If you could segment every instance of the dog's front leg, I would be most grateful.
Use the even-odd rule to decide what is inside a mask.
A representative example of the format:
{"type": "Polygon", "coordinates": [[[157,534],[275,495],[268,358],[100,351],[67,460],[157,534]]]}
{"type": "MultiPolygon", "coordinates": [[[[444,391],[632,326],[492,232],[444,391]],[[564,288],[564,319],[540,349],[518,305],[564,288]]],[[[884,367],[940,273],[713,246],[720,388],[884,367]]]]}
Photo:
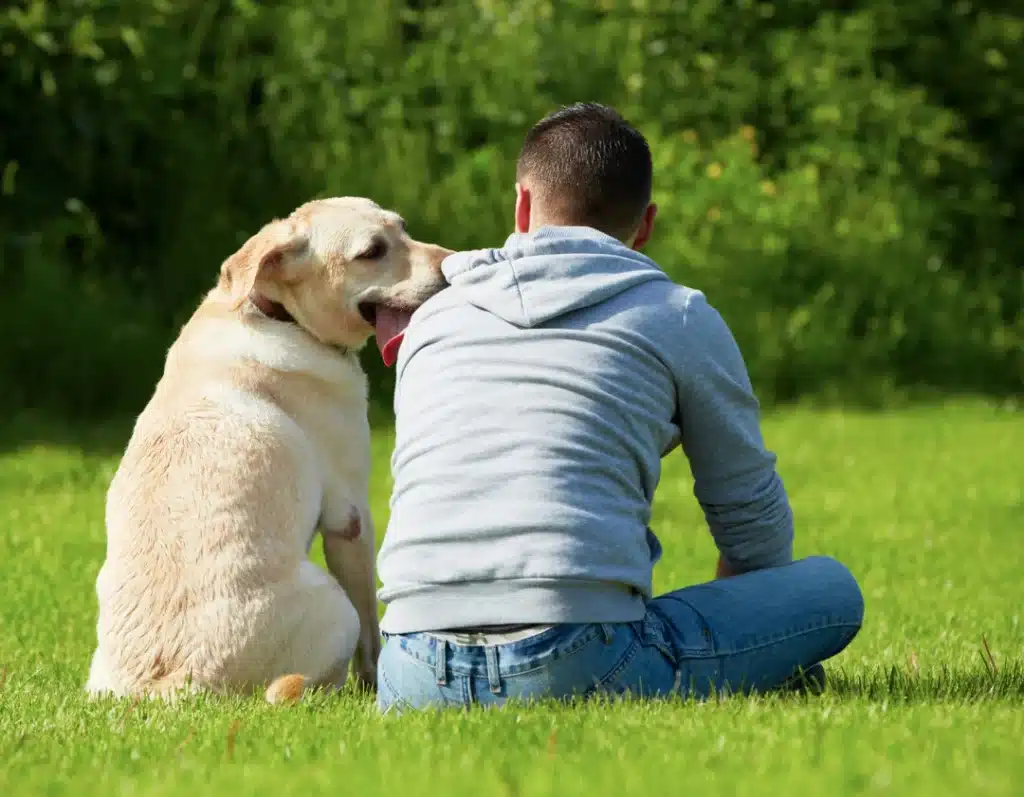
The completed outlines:
{"type": "Polygon", "coordinates": [[[375,568],[375,538],[372,518],[368,509],[359,510],[353,507],[346,527],[340,529],[324,526],[322,533],[325,559],[328,569],[346,592],[356,609],[360,622],[360,634],[355,656],[355,673],[357,678],[370,689],[376,689],[377,660],[380,652],[380,636],[377,606],[375,568]]]}

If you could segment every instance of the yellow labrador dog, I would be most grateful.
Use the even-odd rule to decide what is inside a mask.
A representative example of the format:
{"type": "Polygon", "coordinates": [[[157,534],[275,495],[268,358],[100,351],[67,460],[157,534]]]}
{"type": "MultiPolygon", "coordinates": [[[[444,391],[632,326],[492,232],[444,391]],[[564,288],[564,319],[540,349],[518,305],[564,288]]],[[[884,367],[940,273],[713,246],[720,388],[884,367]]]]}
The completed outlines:
{"type": "Polygon", "coordinates": [[[96,583],[99,604],[98,641],[85,690],[94,695],[170,696],[182,689],[238,694],[265,688],[270,701],[299,697],[305,688],[342,686],[354,658],[357,678],[374,687],[379,643],[374,562],[374,530],[368,507],[370,451],[366,379],[355,354],[375,332],[383,354],[389,341],[398,340],[413,310],[445,285],[438,266],[449,250],[410,239],[399,216],[362,197],[310,201],[286,219],[270,222],[223,263],[217,285],[207,295],[168,352],[163,375],[139,419],[108,491],[106,510],[107,552],[96,583]],[[330,575],[306,558],[318,529],[330,575]]]}

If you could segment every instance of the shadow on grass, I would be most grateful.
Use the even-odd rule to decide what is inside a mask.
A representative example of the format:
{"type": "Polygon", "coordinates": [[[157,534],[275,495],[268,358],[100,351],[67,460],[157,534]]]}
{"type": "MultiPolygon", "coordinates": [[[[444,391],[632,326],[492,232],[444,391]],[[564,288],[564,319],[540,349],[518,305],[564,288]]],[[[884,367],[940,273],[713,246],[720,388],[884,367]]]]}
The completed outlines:
{"type": "Polygon", "coordinates": [[[43,446],[76,449],[88,455],[104,456],[119,455],[127,444],[134,421],[134,417],[124,417],[102,421],[78,420],[32,410],[17,410],[10,414],[0,426],[0,455],[17,453],[22,450],[43,446]]]}
{"type": "Polygon", "coordinates": [[[988,667],[971,669],[946,667],[919,673],[893,667],[887,670],[882,668],[858,673],[830,672],[827,693],[842,699],[857,699],[872,702],[891,702],[914,703],[1007,701],[1024,703],[1024,660],[1008,662],[995,671],[988,667]]]}
{"type": "MultiPolygon", "coordinates": [[[[76,449],[86,455],[99,457],[120,456],[128,442],[135,420],[134,414],[101,420],[77,419],[31,410],[16,410],[9,413],[0,425],[0,455],[16,453],[23,450],[41,446],[76,449]]],[[[388,430],[393,427],[394,419],[390,406],[375,404],[370,409],[370,421],[374,430],[388,430]]]]}
{"type": "MultiPolygon", "coordinates": [[[[72,391],[65,395],[35,395],[4,390],[4,379],[10,376],[0,372],[0,456],[39,446],[75,449],[84,455],[104,457],[121,454],[129,439],[135,419],[151,398],[161,372],[159,368],[151,379],[147,375],[145,385],[138,385],[138,375],[126,375],[123,384],[111,386],[109,412],[105,411],[102,403],[86,401],[72,391]]],[[[369,416],[373,429],[390,429],[394,422],[392,403],[395,374],[380,363],[372,342],[364,351],[360,361],[368,379],[370,404],[369,416]]]]}
{"type": "MultiPolygon", "coordinates": [[[[39,445],[75,448],[87,455],[108,456],[120,454],[128,441],[135,418],[144,407],[145,400],[130,411],[111,417],[83,416],[77,411],[75,397],[49,397],[47,407],[66,407],[67,411],[35,409],[7,405],[0,390],[0,409],[5,419],[0,425],[0,455],[39,445]]],[[[847,415],[871,417],[896,412],[941,411],[949,407],[960,409],[973,408],[987,415],[992,413],[1016,415],[1024,410],[1019,395],[1008,395],[997,391],[986,394],[970,391],[945,391],[924,387],[914,387],[881,394],[871,401],[853,391],[823,391],[806,395],[797,399],[764,404],[766,419],[795,412],[810,415],[840,411],[847,415]]],[[[395,375],[380,365],[374,354],[375,348],[371,345],[362,359],[370,390],[370,421],[374,430],[392,429],[394,424],[392,401],[395,375]]],[[[149,389],[144,396],[146,401],[151,394],[149,389]]]]}

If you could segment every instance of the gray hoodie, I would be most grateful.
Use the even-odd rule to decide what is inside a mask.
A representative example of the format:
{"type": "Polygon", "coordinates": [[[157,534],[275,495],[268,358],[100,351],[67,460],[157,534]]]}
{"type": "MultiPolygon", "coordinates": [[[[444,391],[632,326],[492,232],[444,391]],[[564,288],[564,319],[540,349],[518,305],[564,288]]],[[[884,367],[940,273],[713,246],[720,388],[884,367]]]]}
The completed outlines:
{"type": "Polygon", "coordinates": [[[726,324],[701,293],[673,283],[654,262],[605,234],[584,227],[546,227],[530,235],[512,234],[503,248],[454,253],[441,266],[450,286],[414,313],[397,358],[396,429],[390,522],[379,554],[380,598],[387,606],[381,629],[392,634],[510,624],[629,622],[643,618],[661,546],[648,526],[663,456],[681,443],[695,481],[694,491],[720,552],[740,572],[791,562],[793,523],[785,489],[760,433],[758,407],[741,354],[726,324]]]}

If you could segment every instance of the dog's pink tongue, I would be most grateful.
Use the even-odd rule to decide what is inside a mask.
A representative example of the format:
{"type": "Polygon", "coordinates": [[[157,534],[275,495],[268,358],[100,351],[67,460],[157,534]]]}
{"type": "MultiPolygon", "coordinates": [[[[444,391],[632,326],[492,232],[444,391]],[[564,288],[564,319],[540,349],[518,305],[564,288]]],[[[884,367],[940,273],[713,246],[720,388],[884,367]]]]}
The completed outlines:
{"type": "Polygon", "coordinates": [[[406,311],[387,307],[379,306],[376,312],[376,340],[385,366],[390,367],[394,365],[397,360],[398,352],[404,337],[404,332],[410,322],[412,313],[406,311]]]}

